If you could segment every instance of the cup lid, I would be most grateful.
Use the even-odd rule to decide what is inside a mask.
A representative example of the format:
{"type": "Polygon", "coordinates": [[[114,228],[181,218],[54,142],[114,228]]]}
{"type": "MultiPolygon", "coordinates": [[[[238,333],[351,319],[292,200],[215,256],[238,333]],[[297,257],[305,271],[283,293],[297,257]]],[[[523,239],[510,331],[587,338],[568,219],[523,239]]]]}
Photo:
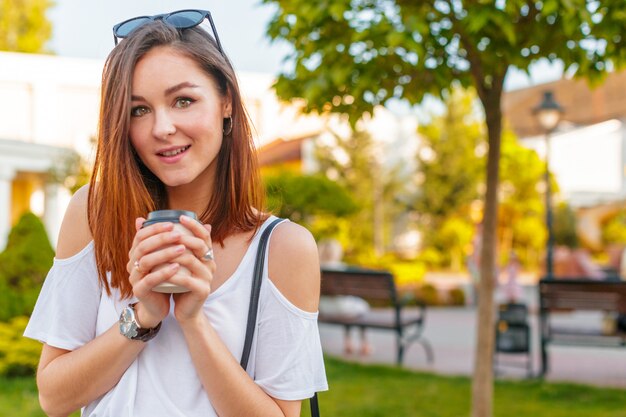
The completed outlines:
{"type": "Polygon", "coordinates": [[[149,213],[147,219],[143,224],[142,227],[148,226],[148,225],[160,222],[168,222],[179,223],[180,216],[183,215],[187,216],[197,221],[197,216],[195,212],[184,210],[157,210],[149,213]]]}

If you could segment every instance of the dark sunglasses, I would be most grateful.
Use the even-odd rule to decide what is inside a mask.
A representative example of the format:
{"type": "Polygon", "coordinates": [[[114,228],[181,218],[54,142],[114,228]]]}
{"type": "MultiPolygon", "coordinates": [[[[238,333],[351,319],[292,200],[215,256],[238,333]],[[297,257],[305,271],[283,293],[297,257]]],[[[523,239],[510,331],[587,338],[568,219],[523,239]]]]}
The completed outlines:
{"type": "Polygon", "coordinates": [[[222,47],[213,21],[210,12],[205,10],[187,9],[164,14],[160,14],[152,16],[141,16],[132,18],[124,21],[113,26],[114,41],[116,46],[118,43],[118,39],[122,39],[127,37],[137,28],[151,21],[161,20],[166,23],[180,30],[192,28],[200,25],[206,17],[210,24],[219,52],[224,55],[222,47]]]}

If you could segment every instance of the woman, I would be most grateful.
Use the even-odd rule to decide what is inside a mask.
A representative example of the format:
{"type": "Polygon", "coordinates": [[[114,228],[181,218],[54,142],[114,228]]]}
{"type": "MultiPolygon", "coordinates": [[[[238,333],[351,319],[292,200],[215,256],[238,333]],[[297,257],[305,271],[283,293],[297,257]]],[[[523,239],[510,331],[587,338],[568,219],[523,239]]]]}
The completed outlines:
{"type": "Polygon", "coordinates": [[[200,26],[210,14],[204,11],[183,11],[159,16],[132,19],[115,26],[116,46],[106,61],[103,77],[98,149],[91,183],[73,196],[61,228],[55,262],[45,282],[25,335],[44,342],[37,377],[41,406],[51,416],[65,416],[84,406],[83,416],[238,416],[242,415],[299,416],[301,400],[327,388],[316,319],[319,296],[319,269],[316,245],[308,230],[287,221],[277,226],[270,241],[268,263],[263,278],[257,329],[247,372],[239,364],[244,340],[253,264],[260,233],[273,219],[264,212],[253,143],[233,68],[222,51],[213,28],[214,38],[200,26]],[[193,234],[178,233],[171,222],[157,223],[142,228],[147,213],[157,209],[177,209],[197,212],[201,223],[183,215],[179,222],[193,234]],[[190,290],[176,295],[151,290],[164,281],[190,290]],[[191,275],[176,274],[185,267],[191,275]]]}

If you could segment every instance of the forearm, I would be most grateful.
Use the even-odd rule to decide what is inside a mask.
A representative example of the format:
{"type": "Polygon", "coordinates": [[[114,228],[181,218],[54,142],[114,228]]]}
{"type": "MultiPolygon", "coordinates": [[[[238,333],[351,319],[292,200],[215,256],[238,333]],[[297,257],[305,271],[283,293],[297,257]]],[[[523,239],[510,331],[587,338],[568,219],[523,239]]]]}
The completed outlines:
{"type": "Polygon", "coordinates": [[[107,331],[90,342],[74,351],[59,355],[37,371],[37,381],[41,406],[51,416],[64,416],[88,404],[104,394],[117,384],[125,371],[135,359],[145,346],[144,342],[130,340],[120,334],[116,323],[107,331]]]}
{"type": "Polygon", "coordinates": [[[194,364],[203,385],[218,415],[222,417],[239,416],[274,416],[285,417],[279,405],[257,385],[243,369],[224,344],[204,315],[201,315],[197,322],[181,324],[194,364]]]}

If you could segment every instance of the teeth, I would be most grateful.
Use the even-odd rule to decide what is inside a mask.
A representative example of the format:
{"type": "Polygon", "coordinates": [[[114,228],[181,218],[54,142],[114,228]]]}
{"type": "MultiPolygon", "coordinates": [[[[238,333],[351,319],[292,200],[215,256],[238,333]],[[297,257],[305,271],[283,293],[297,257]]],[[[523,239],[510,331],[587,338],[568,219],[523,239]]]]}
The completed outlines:
{"type": "Polygon", "coordinates": [[[168,157],[171,157],[179,154],[185,151],[189,148],[189,146],[185,146],[187,147],[180,148],[176,150],[168,151],[160,153],[160,155],[168,157]]]}

